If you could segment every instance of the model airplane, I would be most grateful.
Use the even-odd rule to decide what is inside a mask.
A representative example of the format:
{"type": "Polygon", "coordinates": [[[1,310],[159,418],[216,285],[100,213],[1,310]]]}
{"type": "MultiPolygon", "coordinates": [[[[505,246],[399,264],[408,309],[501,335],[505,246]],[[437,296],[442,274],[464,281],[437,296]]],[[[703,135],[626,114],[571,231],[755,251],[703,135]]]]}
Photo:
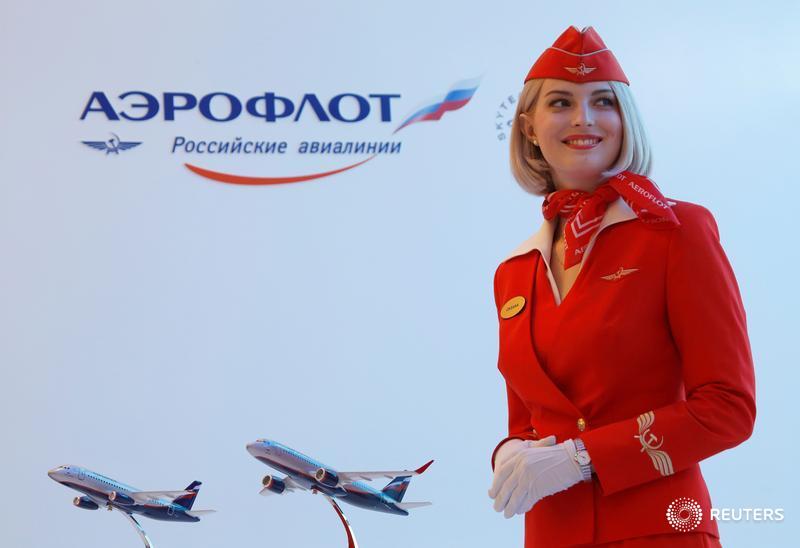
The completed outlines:
{"type": "Polygon", "coordinates": [[[432,504],[428,502],[401,502],[412,477],[422,473],[432,464],[432,460],[415,470],[359,472],[342,472],[334,470],[329,467],[277,442],[264,439],[260,439],[247,445],[248,452],[260,461],[285,474],[284,479],[267,474],[263,479],[262,495],[281,494],[287,491],[291,492],[300,489],[322,494],[365,509],[400,515],[408,515],[409,509],[432,504]],[[370,480],[385,477],[392,480],[380,492],[359,480],[370,480]]]}
{"type": "Polygon", "coordinates": [[[66,464],[49,471],[48,475],[54,480],[85,494],[73,500],[74,505],[82,509],[96,510],[102,506],[110,510],[117,509],[132,518],[131,514],[139,514],[153,519],[167,521],[198,522],[202,515],[214,512],[214,510],[191,510],[202,482],[194,481],[183,491],[142,491],[81,467],[66,464]]]}

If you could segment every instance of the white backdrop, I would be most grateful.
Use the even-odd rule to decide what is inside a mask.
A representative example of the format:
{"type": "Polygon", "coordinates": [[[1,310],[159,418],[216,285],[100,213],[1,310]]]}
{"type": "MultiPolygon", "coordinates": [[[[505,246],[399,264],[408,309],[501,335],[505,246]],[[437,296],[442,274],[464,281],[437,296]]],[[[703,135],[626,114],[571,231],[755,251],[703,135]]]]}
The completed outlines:
{"type": "Polygon", "coordinates": [[[72,508],[73,493],[45,475],[56,464],[75,463],[144,489],[180,489],[195,478],[204,482],[195,507],[219,510],[196,525],[143,521],[158,546],[340,546],[340,524],[323,499],[306,494],[260,498],[260,478],[269,470],[246,453],[244,444],[260,437],[274,438],[338,469],[412,468],[435,457],[434,466],[412,482],[405,499],[435,502],[405,518],[345,507],[363,547],[522,546],[522,518],[508,521],[491,511],[489,454],[506,429],[505,393],[496,365],[496,322],[490,283],[497,263],[540,224],[540,199],[524,194],[509,177],[506,142],[498,138],[508,97],[516,95],[532,62],[568,25],[594,26],[623,65],[653,141],[657,161],[653,177],[668,196],[703,204],[715,214],[745,302],[757,373],[758,416],[755,433],[747,443],[702,464],[715,508],[784,508],[784,522],[720,522],[725,547],[788,546],[798,533],[795,450],[797,366],[794,269],[799,266],[792,211],[798,198],[795,145],[798,114],[797,2],[673,2],[659,6],[633,2],[573,3],[355,2],[4,2],[0,6],[0,160],[5,172],[0,182],[0,345],[4,494],[0,499],[4,546],[140,546],[140,541],[119,516],[72,508]],[[166,120],[108,122],[98,113],[79,120],[90,94],[99,89],[113,97],[126,91],[209,93],[222,90],[244,99],[270,90],[282,96],[395,93],[390,124],[372,115],[360,123],[320,122],[311,117],[271,124],[246,115],[227,123],[206,120],[195,111],[166,120]],[[182,166],[188,161],[214,169],[261,176],[297,175],[341,167],[365,156],[299,155],[295,146],[302,140],[402,141],[400,154],[382,155],[351,171],[307,183],[254,187],[228,185],[201,178],[182,166]],[[176,134],[193,138],[287,140],[287,154],[214,158],[169,152],[176,134]],[[474,98],[462,109],[390,134],[405,116],[461,79],[483,77],[474,98]],[[116,155],[87,148],[79,141],[109,139],[109,132],[144,144],[116,155]]]}

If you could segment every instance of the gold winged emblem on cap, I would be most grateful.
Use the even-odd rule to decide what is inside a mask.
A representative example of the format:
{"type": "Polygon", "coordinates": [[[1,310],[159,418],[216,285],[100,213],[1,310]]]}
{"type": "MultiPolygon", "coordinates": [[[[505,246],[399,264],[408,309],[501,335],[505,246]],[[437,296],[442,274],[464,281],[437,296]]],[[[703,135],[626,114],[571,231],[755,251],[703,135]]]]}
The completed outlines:
{"type": "Polygon", "coordinates": [[[583,63],[582,63],[576,67],[563,67],[572,74],[576,74],[580,76],[584,76],[594,71],[598,67],[588,67],[583,63]]]}

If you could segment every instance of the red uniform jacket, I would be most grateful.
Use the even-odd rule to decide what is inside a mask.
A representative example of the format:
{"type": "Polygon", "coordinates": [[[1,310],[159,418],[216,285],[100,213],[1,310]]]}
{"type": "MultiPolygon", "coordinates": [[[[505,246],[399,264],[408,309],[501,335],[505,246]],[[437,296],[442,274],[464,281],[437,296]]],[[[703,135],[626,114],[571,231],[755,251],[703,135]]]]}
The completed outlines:
{"type": "MultiPolygon", "coordinates": [[[[538,260],[548,263],[555,221],[548,221],[497,268],[494,284],[500,334],[498,366],[507,384],[510,438],[533,439],[555,434],[558,442],[579,436],[584,442],[595,469],[593,479],[541,500],[525,515],[525,548],[588,544],[656,534],[678,533],[665,518],[669,503],[682,496],[698,501],[704,515],[694,531],[718,535],[717,524],[709,519],[711,502],[698,462],[748,439],[755,421],[755,381],[743,307],[734,275],[722,248],[714,218],[706,208],[687,202],[670,202],[681,226],[667,229],[642,223],[621,198],[609,205],[599,229],[584,254],[577,279],[560,306],[566,307],[548,357],[550,370],[568,371],[557,386],[540,365],[532,343],[531,322],[534,273],[538,260]],[[510,300],[521,295],[526,301],[515,315],[503,319],[499,313],[510,300]]],[[[560,300],[551,275],[555,301],[560,300]]]]}

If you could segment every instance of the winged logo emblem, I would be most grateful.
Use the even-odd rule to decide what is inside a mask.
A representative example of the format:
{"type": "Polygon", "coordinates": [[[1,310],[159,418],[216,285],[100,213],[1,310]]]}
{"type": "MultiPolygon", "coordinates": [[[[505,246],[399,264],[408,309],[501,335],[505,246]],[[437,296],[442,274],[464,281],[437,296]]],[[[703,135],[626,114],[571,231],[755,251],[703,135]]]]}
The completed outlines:
{"type": "Polygon", "coordinates": [[[641,442],[641,452],[646,452],[650,458],[655,469],[663,476],[674,474],[674,471],[670,456],[664,451],[660,449],[664,441],[663,436],[660,441],[657,436],[650,431],[654,421],[654,412],[650,411],[639,416],[637,420],[639,435],[632,436],[641,442]]]}
{"type": "Polygon", "coordinates": [[[105,151],[107,155],[111,153],[119,155],[119,151],[122,151],[130,149],[142,144],[142,142],[131,142],[122,141],[115,133],[111,133],[112,137],[106,141],[80,141],[84,144],[90,147],[101,151],[105,151]]]}
{"type": "Polygon", "coordinates": [[[623,277],[628,275],[639,270],[640,269],[634,268],[630,269],[626,269],[621,266],[618,270],[612,274],[601,276],[602,279],[610,281],[617,281],[623,277]]]}
{"type": "Polygon", "coordinates": [[[598,67],[587,67],[583,62],[576,67],[563,67],[571,73],[580,76],[584,76],[594,71],[598,67]]]}

